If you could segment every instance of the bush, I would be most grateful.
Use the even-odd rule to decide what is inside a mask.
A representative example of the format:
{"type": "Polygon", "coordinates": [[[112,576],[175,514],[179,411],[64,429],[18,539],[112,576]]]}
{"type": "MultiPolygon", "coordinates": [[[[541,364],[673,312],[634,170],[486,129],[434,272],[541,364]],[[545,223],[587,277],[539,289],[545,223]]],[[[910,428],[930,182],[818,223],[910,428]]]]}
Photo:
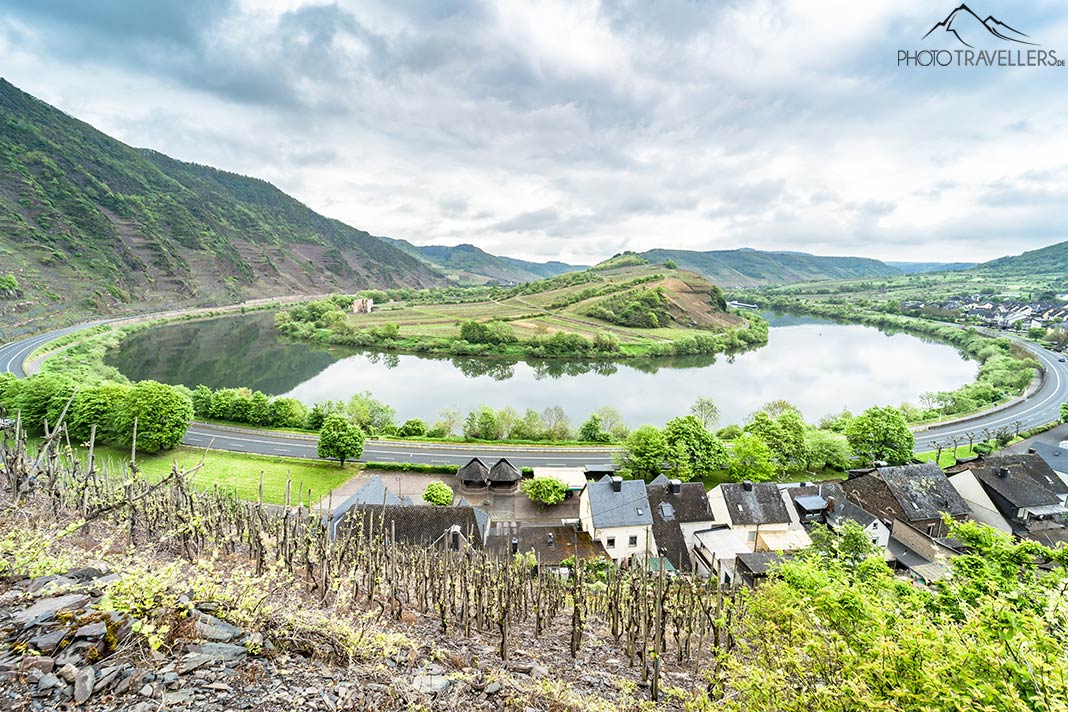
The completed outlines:
{"type": "Polygon", "coordinates": [[[79,390],[75,396],[66,422],[71,435],[79,442],[88,442],[92,433],[93,426],[96,425],[96,443],[117,443],[123,441],[119,433],[117,416],[131,390],[129,386],[121,384],[104,384],[79,390]]]}
{"type": "Polygon", "coordinates": [[[523,481],[520,486],[521,491],[532,501],[547,506],[558,504],[565,499],[567,492],[567,486],[562,482],[554,478],[536,478],[523,481]]]}
{"type": "Polygon", "coordinates": [[[453,491],[446,483],[438,481],[428,484],[424,491],[422,496],[423,500],[435,506],[446,506],[451,505],[453,498],[453,491]]]}
{"type": "Polygon", "coordinates": [[[511,326],[505,322],[498,320],[492,320],[488,322],[478,322],[470,320],[460,323],[460,338],[472,344],[503,344],[515,342],[517,339],[511,326]]]}
{"type": "Polygon", "coordinates": [[[427,435],[427,429],[425,423],[419,419],[409,419],[402,424],[398,430],[397,434],[402,437],[421,437],[427,435]]]}
{"type": "Polygon", "coordinates": [[[138,449],[147,452],[171,449],[180,444],[194,415],[192,401],[175,387],[152,381],[142,381],[131,388],[124,399],[115,420],[115,426],[119,437],[124,444],[132,444],[135,424],[138,449]]]}

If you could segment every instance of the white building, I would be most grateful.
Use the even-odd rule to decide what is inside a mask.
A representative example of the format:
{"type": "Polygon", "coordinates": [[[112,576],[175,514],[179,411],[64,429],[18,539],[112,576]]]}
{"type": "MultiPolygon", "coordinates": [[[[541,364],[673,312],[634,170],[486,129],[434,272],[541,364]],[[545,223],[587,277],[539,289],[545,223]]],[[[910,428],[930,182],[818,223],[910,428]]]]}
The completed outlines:
{"type": "Polygon", "coordinates": [[[641,480],[623,480],[620,476],[606,476],[597,481],[588,483],[580,498],[580,520],[582,529],[602,545],[613,560],[620,562],[636,556],[644,562],[656,554],[656,546],[652,531],[653,522],[645,482],[641,480]]]}

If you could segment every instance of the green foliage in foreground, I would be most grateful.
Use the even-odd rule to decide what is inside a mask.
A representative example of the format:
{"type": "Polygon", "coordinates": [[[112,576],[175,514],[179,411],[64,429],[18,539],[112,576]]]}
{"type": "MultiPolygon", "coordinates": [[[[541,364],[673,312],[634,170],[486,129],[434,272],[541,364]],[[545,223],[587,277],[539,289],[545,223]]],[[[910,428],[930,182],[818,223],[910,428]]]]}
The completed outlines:
{"type": "Polygon", "coordinates": [[[1068,403],[1063,403],[1060,408],[1060,413],[1061,421],[1068,424],[1068,403]]]}
{"type": "Polygon", "coordinates": [[[135,384],[107,383],[79,388],[65,378],[49,374],[40,374],[19,381],[7,373],[0,377],[0,409],[14,417],[19,413],[27,430],[34,433],[43,432],[45,423],[54,428],[62,416],[72,435],[80,441],[88,441],[96,424],[96,443],[125,446],[133,443],[136,422],[137,451],[152,453],[173,448],[180,443],[194,414],[189,390],[146,380],[135,384]]]}
{"type": "Polygon", "coordinates": [[[708,674],[711,699],[695,709],[758,712],[854,712],[908,710],[959,712],[978,710],[1003,712],[1060,711],[1068,710],[1068,650],[1067,548],[1051,550],[1030,541],[1019,541],[977,524],[954,524],[951,535],[969,546],[969,553],[951,560],[952,577],[928,589],[898,579],[878,556],[864,557],[863,548],[817,536],[825,545],[811,548],[794,560],[781,563],[766,584],[745,593],[731,633],[736,644],[708,674]]]}
{"type": "Polygon", "coordinates": [[[435,506],[446,506],[451,505],[453,498],[453,491],[448,485],[443,482],[430,482],[425,489],[422,495],[423,500],[435,506]]]}
{"type": "Polygon", "coordinates": [[[566,498],[567,486],[562,482],[554,478],[541,477],[522,481],[520,489],[533,502],[548,506],[558,504],[566,498]]]}

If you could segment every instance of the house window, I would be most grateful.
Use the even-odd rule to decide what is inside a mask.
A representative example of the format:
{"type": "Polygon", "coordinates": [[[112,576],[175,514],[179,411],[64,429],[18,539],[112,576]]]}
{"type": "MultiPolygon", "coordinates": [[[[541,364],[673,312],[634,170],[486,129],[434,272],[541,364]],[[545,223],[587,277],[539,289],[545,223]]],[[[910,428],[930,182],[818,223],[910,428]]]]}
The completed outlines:
{"type": "Polygon", "coordinates": [[[614,548],[616,542],[615,537],[608,537],[605,544],[606,548],[614,548]]]}
{"type": "Polygon", "coordinates": [[[638,543],[638,537],[635,535],[631,535],[628,540],[628,547],[637,547],[638,543]]]}

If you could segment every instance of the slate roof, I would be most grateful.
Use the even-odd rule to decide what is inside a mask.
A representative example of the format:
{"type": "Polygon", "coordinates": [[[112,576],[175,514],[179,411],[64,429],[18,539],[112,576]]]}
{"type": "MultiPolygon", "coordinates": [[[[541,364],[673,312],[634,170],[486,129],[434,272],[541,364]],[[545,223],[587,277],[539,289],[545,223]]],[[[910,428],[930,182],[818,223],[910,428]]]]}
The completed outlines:
{"type": "Polygon", "coordinates": [[[622,480],[620,493],[612,490],[612,476],[605,475],[600,480],[587,484],[586,495],[589,499],[591,513],[594,528],[605,528],[629,526],[651,526],[653,522],[645,481],[639,480],[622,480]]]}
{"type": "Polygon", "coordinates": [[[706,522],[711,523],[714,518],[703,484],[698,482],[681,483],[678,495],[672,492],[670,480],[661,474],[647,486],[647,494],[653,519],[652,531],[660,555],[666,557],[675,569],[689,572],[692,568],[691,556],[681,528],[681,523],[706,522]]]}
{"type": "Polygon", "coordinates": [[[519,482],[522,478],[521,471],[513,465],[505,458],[501,458],[490,470],[487,479],[490,483],[510,483],[519,482]]]}
{"type": "Polygon", "coordinates": [[[789,524],[791,520],[777,485],[773,483],[752,483],[750,491],[745,489],[746,485],[742,483],[727,483],[719,485],[733,525],[757,525],[781,523],[789,524]]]}
{"type": "Polygon", "coordinates": [[[937,519],[944,512],[954,517],[970,514],[969,507],[957,492],[939,466],[934,461],[920,464],[878,468],[873,475],[883,481],[899,504],[906,521],[937,519]]]}
{"type": "Polygon", "coordinates": [[[790,555],[779,552],[749,552],[738,554],[737,561],[755,576],[763,576],[767,574],[772,566],[790,559],[790,555]]]}
{"type": "MultiPolygon", "coordinates": [[[[825,503],[823,509],[825,522],[835,528],[842,526],[846,520],[852,520],[865,527],[876,521],[876,517],[848,500],[843,488],[838,483],[823,483],[821,484],[792,487],[787,490],[792,498],[797,504],[802,506],[806,503],[816,504],[816,500],[821,500],[825,503]],[[832,511],[826,511],[832,500],[834,504],[832,511]]],[[[810,508],[809,512],[816,511],[810,508]]]]}
{"type": "Polygon", "coordinates": [[[995,492],[1016,508],[1034,507],[1056,504],[1063,504],[1068,493],[1068,487],[1038,454],[1022,454],[1020,455],[1004,455],[988,457],[978,466],[972,469],[972,473],[986,488],[995,492]],[[1008,471],[1005,477],[999,476],[1002,468],[1008,471]]]}
{"type": "Polygon", "coordinates": [[[519,540],[518,548],[521,553],[534,552],[543,566],[558,566],[564,561],[573,557],[580,560],[600,558],[610,558],[601,543],[592,539],[589,533],[579,530],[572,526],[556,525],[524,525],[517,522],[506,526],[493,527],[487,540],[486,549],[490,554],[500,558],[507,558],[511,556],[511,541],[514,536],[519,540]]]}
{"type": "Polygon", "coordinates": [[[489,515],[483,511],[472,507],[452,506],[426,506],[363,505],[351,508],[337,527],[340,533],[355,533],[358,523],[362,520],[364,535],[381,534],[387,538],[395,530],[397,543],[418,546],[444,546],[444,537],[453,526],[458,526],[467,543],[476,548],[482,548],[489,529],[489,515]]]}
{"type": "Polygon", "coordinates": [[[479,458],[476,457],[471,459],[468,463],[458,469],[457,476],[462,482],[475,482],[480,481],[485,482],[489,474],[490,470],[479,458]]]}
{"type": "Polygon", "coordinates": [[[1030,444],[1030,449],[1034,449],[1037,455],[1042,458],[1049,467],[1059,472],[1068,472],[1068,450],[1049,443],[1035,442],[1030,444]]]}
{"type": "Polygon", "coordinates": [[[351,497],[351,505],[379,504],[377,505],[401,505],[402,501],[391,491],[387,487],[384,481],[381,477],[376,475],[354,493],[351,497]]]}

